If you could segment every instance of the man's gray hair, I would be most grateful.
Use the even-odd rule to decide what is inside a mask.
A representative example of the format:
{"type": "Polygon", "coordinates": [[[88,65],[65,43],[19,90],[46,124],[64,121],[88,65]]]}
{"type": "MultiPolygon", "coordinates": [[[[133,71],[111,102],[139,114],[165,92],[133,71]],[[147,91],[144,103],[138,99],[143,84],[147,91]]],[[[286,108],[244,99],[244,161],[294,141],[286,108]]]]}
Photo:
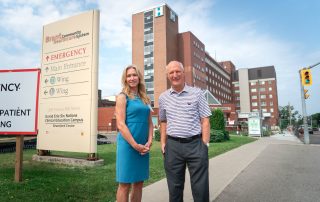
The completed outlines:
{"type": "Polygon", "coordinates": [[[180,68],[184,71],[184,68],[182,63],[178,61],[170,61],[166,67],[166,71],[168,71],[168,67],[170,64],[171,63],[175,62],[179,64],[180,68]]]}

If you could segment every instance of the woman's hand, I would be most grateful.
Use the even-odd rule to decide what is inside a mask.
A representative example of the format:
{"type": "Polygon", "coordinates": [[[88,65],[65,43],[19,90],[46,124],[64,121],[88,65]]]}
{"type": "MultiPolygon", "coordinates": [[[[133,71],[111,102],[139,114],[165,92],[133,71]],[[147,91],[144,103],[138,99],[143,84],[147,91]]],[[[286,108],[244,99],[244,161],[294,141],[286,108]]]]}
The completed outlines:
{"type": "Polygon", "coordinates": [[[142,155],[144,155],[149,152],[150,148],[145,145],[137,144],[135,144],[134,149],[140,153],[142,155]]]}
{"type": "Polygon", "coordinates": [[[152,144],[152,140],[149,140],[145,145],[145,147],[148,147],[150,151],[152,144]]]}
{"type": "Polygon", "coordinates": [[[150,141],[149,141],[144,145],[146,149],[147,147],[148,149],[148,151],[144,153],[141,153],[141,155],[143,155],[149,152],[151,148],[152,144],[152,140],[150,141]]]}

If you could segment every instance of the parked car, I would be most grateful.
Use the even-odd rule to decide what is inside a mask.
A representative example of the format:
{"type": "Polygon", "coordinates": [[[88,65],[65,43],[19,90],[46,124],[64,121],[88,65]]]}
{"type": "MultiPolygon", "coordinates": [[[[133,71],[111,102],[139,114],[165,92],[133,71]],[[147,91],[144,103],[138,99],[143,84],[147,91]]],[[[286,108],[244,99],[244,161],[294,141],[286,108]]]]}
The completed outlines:
{"type": "Polygon", "coordinates": [[[98,145],[105,144],[111,144],[112,142],[108,140],[108,138],[106,136],[98,134],[97,137],[97,143],[98,145]]]}
{"type": "MultiPolygon", "coordinates": [[[[303,134],[304,132],[304,126],[302,125],[300,125],[298,129],[299,133],[303,134]]],[[[308,130],[309,134],[313,134],[313,129],[309,126],[308,125],[308,130]]]]}

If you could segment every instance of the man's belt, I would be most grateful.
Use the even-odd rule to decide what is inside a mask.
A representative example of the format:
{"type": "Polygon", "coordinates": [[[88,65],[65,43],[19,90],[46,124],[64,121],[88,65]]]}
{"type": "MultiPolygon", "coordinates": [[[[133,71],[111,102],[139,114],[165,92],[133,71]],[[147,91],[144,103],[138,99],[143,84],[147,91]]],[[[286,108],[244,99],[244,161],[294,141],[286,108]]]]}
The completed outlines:
{"type": "Polygon", "coordinates": [[[195,135],[190,137],[182,138],[184,137],[176,137],[168,135],[168,139],[169,139],[182,143],[188,143],[196,139],[201,138],[202,135],[201,134],[197,134],[199,135],[195,135]]]}

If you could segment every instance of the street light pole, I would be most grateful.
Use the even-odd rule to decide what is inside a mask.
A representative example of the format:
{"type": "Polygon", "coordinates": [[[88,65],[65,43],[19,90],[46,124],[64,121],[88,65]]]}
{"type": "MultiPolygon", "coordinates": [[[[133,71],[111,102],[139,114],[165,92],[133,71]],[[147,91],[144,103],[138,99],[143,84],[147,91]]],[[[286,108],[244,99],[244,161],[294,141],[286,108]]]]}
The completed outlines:
{"type": "MultiPolygon", "coordinates": [[[[308,129],[307,124],[307,118],[306,105],[304,95],[304,86],[303,88],[301,77],[300,78],[301,94],[302,110],[303,119],[304,127],[304,142],[305,144],[309,144],[310,142],[308,129]]],[[[300,71],[302,70],[299,70],[299,74],[300,76],[300,71]]]]}
{"type": "Polygon", "coordinates": [[[311,69],[316,66],[319,65],[320,65],[320,62],[317,63],[308,67],[307,69],[311,69]]]}
{"type": "MultiPolygon", "coordinates": [[[[304,142],[305,144],[309,144],[310,143],[308,127],[307,118],[306,106],[304,94],[305,93],[304,90],[304,86],[302,84],[302,79],[300,75],[301,70],[299,70],[300,83],[301,89],[301,94],[302,110],[303,115],[304,131],[304,142]]],[[[311,69],[316,66],[320,64],[320,62],[317,63],[306,68],[302,68],[305,69],[311,69]]]]}

